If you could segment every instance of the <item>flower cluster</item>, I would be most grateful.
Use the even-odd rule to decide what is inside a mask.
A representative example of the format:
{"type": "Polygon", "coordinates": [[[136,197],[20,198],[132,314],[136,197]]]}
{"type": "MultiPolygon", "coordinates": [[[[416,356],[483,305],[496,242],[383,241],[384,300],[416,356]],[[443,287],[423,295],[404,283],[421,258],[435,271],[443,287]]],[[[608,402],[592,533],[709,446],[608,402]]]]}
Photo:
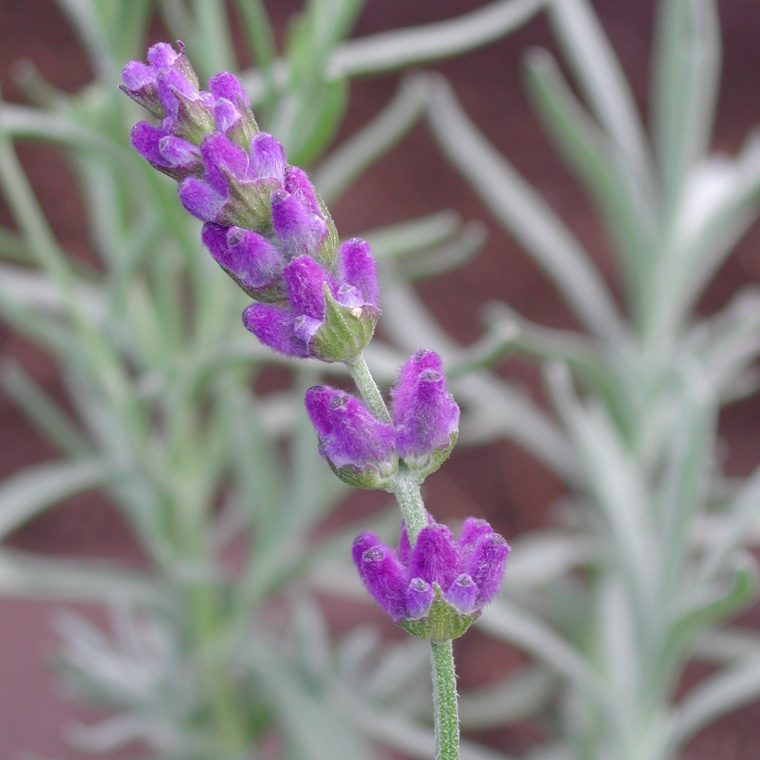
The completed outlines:
{"type": "Polygon", "coordinates": [[[355,238],[340,245],[333,221],[304,171],[288,164],[283,147],[272,135],[259,131],[244,90],[235,76],[225,71],[211,78],[208,91],[199,90],[199,81],[179,42],[176,49],[162,42],[148,49],[148,62],[131,61],[122,71],[123,91],[161,121],[158,125],[140,121],[131,132],[132,145],[153,167],[179,181],[179,197],[186,210],[204,222],[202,240],[218,264],[255,302],[244,311],[243,324],[268,347],[290,356],[319,358],[324,361],[347,361],[357,356],[369,342],[380,314],[375,263],[368,243],[355,238]]]}
{"type": "Polygon", "coordinates": [[[359,399],[348,393],[328,386],[314,386],[307,391],[305,402],[307,410],[319,438],[320,451],[340,478],[354,486],[365,488],[385,488],[390,486],[397,471],[399,460],[421,481],[444,462],[454,445],[458,434],[459,408],[447,389],[440,358],[435,352],[423,350],[413,355],[401,369],[399,380],[392,390],[391,423],[377,419],[359,399]]]}
{"type": "Polygon", "coordinates": [[[399,546],[395,551],[384,544],[373,533],[363,533],[354,541],[352,555],[363,582],[372,597],[395,622],[415,636],[440,641],[460,637],[498,592],[504,575],[506,561],[510,548],[502,536],[494,532],[485,520],[469,518],[463,524],[459,541],[455,541],[447,527],[430,521],[420,532],[413,548],[410,544],[406,529],[402,524],[399,546]]]}
{"type": "MultiPolygon", "coordinates": [[[[204,223],[201,238],[215,261],[254,301],[243,313],[243,325],[269,348],[290,356],[354,363],[370,340],[380,314],[375,262],[368,243],[358,238],[341,243],[329,213],[304,171],[288,164],[283,146],[271,135],[260,131],[242,86],[234,75],[224,72],[213,76],[204,91],[181,45],[157,44],[148,49],[147,62],[131,61],[122,69],[123,91],[152,114],[158,123],[138,122],[130,133],[133,146],[154,168],[177,180],[179,197],[186,210],[204,223]]],[[[328,386],[315,386],[306,391],[306,408],[317,433],[320,452],[341,479],[357,487],[393,490],[401,476],[421,482],[444,462],[458,438],[459,408],[447,388],[439,355],[423,349],[407,360],[392,391],[390,416],[377,417],[358,397],[328,386]]],[[[500,589],[509,546],[485,521],[468,518],[456,543],[447,528],[430,519],[412,547],[403,524],[398,552],[386,547],[372,533],[361,534],[354,543],[353,557],[366,588],[393,620],[414,635],[441,641],[461,636],[500,589]]]]}

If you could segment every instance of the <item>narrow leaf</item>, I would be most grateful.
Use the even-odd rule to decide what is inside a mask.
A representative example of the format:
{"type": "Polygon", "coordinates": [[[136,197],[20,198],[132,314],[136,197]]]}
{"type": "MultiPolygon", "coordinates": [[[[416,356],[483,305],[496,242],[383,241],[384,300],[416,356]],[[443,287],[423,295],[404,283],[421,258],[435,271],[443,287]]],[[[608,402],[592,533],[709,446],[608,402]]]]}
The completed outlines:
{"type": "Polygon", "coordinates": [[[101,486],[114,477],[114,472],[101,461],[93,460],[71,461],[33,466],[5,480],[0,486],[0,541],[25,524],[55,504],[80,492],[101,486]]]}
{"type": "Polygon", "coordinates": [[[441,80],[430,105],[430,122],[434,133],[446,155],[469,182],[498,220],[517,240],[542,268],[571,308],[594,334],[602,336],[612,343],[620,344],[624,331],[609,293],[590,259],[570,232],[543,200],[481,134],[462,109],[449,87],[441,80]]]}

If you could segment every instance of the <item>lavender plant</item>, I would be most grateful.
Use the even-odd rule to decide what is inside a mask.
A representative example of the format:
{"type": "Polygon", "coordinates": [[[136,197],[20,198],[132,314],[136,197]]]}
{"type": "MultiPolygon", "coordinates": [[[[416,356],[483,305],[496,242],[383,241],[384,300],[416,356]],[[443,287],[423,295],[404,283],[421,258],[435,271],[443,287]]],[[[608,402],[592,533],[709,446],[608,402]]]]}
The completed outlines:
{"type": "Polygon", "coordinates": [[[353,543],[353,558],[365,586],[380,606],[410,634],[431,640],[435,712],[436,759],[453,760],[459,757],[459,726],[452,640],[462,635],[499,591],[510,546],[483,520],[467,519],[457,544],[446,527],[435,523],[424,507],[419,487],[447,458],[458,435],[459,408],[447,390],[439,355],[419,350],[401,369],[390,414],[362,356],[380,314],[375,263],[368,243],[356,238],[339,245],[337,233],[326,208],[303,171],[287,164],[283,146],[271,135],[259,131],[239,81],[227,71],[210,78],[208,91],[198,90],[198,80],[179,42],[177,51],[165,42],[149,48],[147,64],[135,60],[123,67],[123,91],[160,120],[160,127],[142,121],[132,129],[132,144],[153,167],[180,181],[178,195],[186,210],[206,223],[201,237],[216,261],[246,293],[257,300],[242,313],[244,326],[270,348],[285,355],[347,364],[365,401],[326,385],[309,388],[304,402],[319,439],[320,451],[340,480],[362,488],[382,488],[396,495],[403,517],[398,553],[384,545],[374,533],[362,533],[353,543]]]}
{"type": "MultiPolygon", "coordinates": [[[[368,526],[386,536],[388,519],[349,525],[325,541],[315,541],[311,533],[346,489],[314,455],[314,437],[297,399],[336,363],[315,363],[233,340],[243,303],[216,273],[213,258],[198,255],[196,220],[184,212],[169,184],[123,149],[126,124],[134,120],[125,100],[111,96],[120,64],[137,50],[150,17],[148,4],[61,4],[89,56],[96,79],[75,96],[58,91],[27,66],[22,86],[33,105],[3,104],[0,180],[17,228],[3,232],[0,313],[6,324],[53,356],[60,369],[64,407],[13,360],[3,363],[3,388],[63,458],[27,468],[4,481],[0,497],[0,586],[4,594],[100,604],[112,612],[107,632],[71,612],[61,619],[61,670],[77,696],[108,710],[103,720],[70,733],[78,747],[104,753],[135,741],[160,758],[236,758],[250,748],[324,757],[373,755],[365,736],[413,754],[430,755],[428,732],[420,733],[412,717],[426,698],[403,685],[407,700],[415,694],[415,711],[389,717],[397,727],[391,737],[381,728],[387,717],[370,706],[366,680],[347,700],[343,690],[365,663],[351,663],[347,650],[357,638],[327,644],[322,613],[302,580],[368,526]],[[52,507],[88,490],[99,490],[118,511],[143,553],[135,568],[83,559],[45,557],[13,547],[4,540],[52,507]],[[98,266],[79,261],[57,240],[12,148],[17,139],[48,140],[63,148],[81,191],[98,266]],[[293,366],[293,383],[271,394],[252,391],[250,382],[272,364],[293,366]],[[249,548],[242,572],[231,574],[225,558],[232,543],[243,541],[249,548]],[[285,604],[289,625],[267,611],[273,597],[285,604]],[[342,668],[327,666],[337,656],[342,668]]],[[[411,30],[412,38],[391,33],[342,44],[359,4],[310,3],[280,61],[268,40],[266,13],[246,2],[243,16],[260,68],[243,79],[260,103],[256,110],[288,140],[289,153],[310,161],[336,131],[345,101],[346,78],[464,52],[510,31],[536,12],[539,2],[502,2],[459,19],[411,30]]],[[[483,235],[448,212],[373,234],[397,277],[421,276],[442,266],[431,254],[442,243],[450,246],[449,267],[473,252],[483,235]]],[[[332,198],[399,139],[423,113],[424,95],[420,81],[409,80],[386,110],[321,166],[321,185],[332,198]]],[[[207,73],[229,66],[228,20],[223,6],[204,2],[188,7],[164,2],[159,9],[174,35],[196,40],[200,65],[207,73]]],[[[141,143],[160,167],[181,176],[197,158],[184,135],[159,135],[144,128],[141,143]]],[[[373,295],[339,265],[337,248],[330,264],[318,262],[335,288],[325,298],[326,309],[362,306],[371,317],[373,295]]],[[[231,273],[252,237],[221,236],[211,221],[205,235],[231,273]]],[[[276,334],[306,349],[294,330],[296,317],[323,318],[280,301],[276,314],[288,313],[288,328],[276,334]]],[[[184,102],[187,86],[173,75],[175,120],[191,107],[203,127],[202,103],[184,102]]],[[[273,255],[270,269],[237,274],[256,294],[283,262],[273,255]]],[[[132,71],[135,89],[150,87],[151,71],[132,71]]],[[[411,674],[421,650],[403,649],[411,674]]],[[[219,119],[237,117],[227,104],[219,119]]]]}
{"type": "MultiPolygon", "coordinates": [[[[76,693],[108,710],[106,718],[72,734],[78,746],[103,754],[137,740],[152,758],[371,757],[375,743],[421,759],[432,755],[426,645],[463,631],[490,600],[478,623],[481,631],[529,654],[532,659],[487,688],[467,690],[458,700],[461,723],[470,732],[534,720],[547,738],[526,753],[531,758],[675,758],[704,726],[759,695],[756,633],[730,621],[754,599],[757,532],[758,476],[728,480],[721,470],[717,424],[722,407],[753,392],[760,309],[752,287],[713,316],[700,316],[693,305],[757,212],[760,162],[754,137],[731,159],[708,152],[719,67],[718,25],[714,2],[662,1],[654,71],[651,137],[646,135],[622,72],[587,2],[502,0],[446,22],[344,42],[360,3],[311,1],[278,59],[263,3],[236,4],[257,67],[240,78],[213,77],[204,93],[185,58],[166,46],[125,70],[125,85],[158,119],[133,133],[144,164],[125,148],[130,103],[113,90],[120,66],[142,49],[150,3],[61,2],[89,55],[95,80],[75,96],[58,92],[27,68],[24,88],[33,105],[3,104],[0,114],[0,182],[17,226],[0,234],[0,318],[57,360],[68,404],[61,406],[19,364],[4,362],[1,385],[63,457],[13,475],[0,488],[0,590],[5,594],[102,603],[112,612],[107,631],[70,612],[57,621],[63,644],[61,669],[76,693]],[[548,275],[586,333],[534,325],[501,303],[483,310],[488,332],[474,344],[462,347],[437,324],[408,281],[464,262],[482,240],[482,229],[445,212],[366,234],[385,280],[380,300],[370,248],[359,240],[341,242],[311,182],[329,205],[424,115],[444,152],[502,224],[548,275]],[[571,230],[482,135],[443,80],[423,74],[406,79],[386,110],[335,148],[308,177],[292,165],[311,166],[337,131],[351,78],[462,53],[509,32],[544,6],[578,88],[569,88],[550,54],[533,50],[525,61],[529,91],[548,133],[591,197],[618,264],[622,305],[571,230]],[[496,594],[506,547],[487,525],[469,518],[456,538],[424,510],[419,485],[447,456],[458,430],[458,447],[510,437],[567,485],[557,524],[515,540],[507,588],[496,594]],[[5,542],[21,525],[84,490],[100,490],[117,509],[145,555],[138,568],[34,555],[5,542]],[[98,266],[74,259],[51,231],[10,142],[30,138],[62,145],[82,193],[98,266]],[[395,644],[361,626],[340,637],[329,633],[312,589],[363,599],[361,583],[390,618],[415,635],[395,644]],[[393,491],[403,515],[352,522],[320,542],[313,534],[348,486],[393,491]],[[544,362],[554,417],[491,367],[511,351],[544,362]],[[273,365],[292,369],[292,382],[266,394],[251,384],[273,365]],[[685,694],[678,686],[683,667],[698,659],[716,670],[685,694]],[[242,540],[249,548],[242,569],[231,572],[225,554],[242,540]],[[332,386],[349,370],[360,396],[332,386]],[[239,339],[241,311],[260,342],[239,339]],[[248,104],[251,94],[258,120],[286,146],[261,134],[248,104]],[[188,215],[161,171],[178,181],[188,215]],[[372,375],[392,390],[387,408],[372,375]],[[351,575],[348,546],[359,532],[352,552],[360,580],[351,575]],[[383,337],[370,339],[382,305],[383,337]],[[198,251],[198,218],[207,254],[198,251]]],[[[203,76],[235,68],[225,6],[203,1],[157,4],[170,34],[186,41],[203,76]]],[[[433,644],[442,737],[457,731],[450,644],[433,644]]],[[[465,739],[461,756],[484,760],[503,756],[465,739]]]]}

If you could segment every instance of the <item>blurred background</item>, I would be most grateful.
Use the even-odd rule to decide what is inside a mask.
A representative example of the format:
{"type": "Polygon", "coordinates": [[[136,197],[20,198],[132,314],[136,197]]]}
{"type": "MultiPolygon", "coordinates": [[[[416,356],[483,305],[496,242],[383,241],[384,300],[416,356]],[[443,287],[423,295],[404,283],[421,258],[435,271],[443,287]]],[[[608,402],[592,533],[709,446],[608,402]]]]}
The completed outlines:
{"type": "MultiPolygon", "coordinates": [[[[342,238],[453,208],[477,238],[485,232],[481,248],[458,267],[415,282],[417,292],[440,325],[463,346],[477,341],[484,331],[484,305],[498,299],[529,321],[564,331],[583,329],[538,267],[494,219],[480,197],[443,156],[425,123],[419,122],[330,206],[342,238]]],[[[509,35],[454,58],[419,66],[443,74],[477,127],[543,197],[588,252],[620,304],[623,298],[608,240],[596,212],[546,138],[525,94],[523,58],[535,45],[560,54],[546,17],[539,13],[509,35]]],[[[0,597],[0,758],[80,759],[93,756],[66,743],[72,725],[98,720],[104,713],[71,698],[54,671],[60,640],[54,622],[65,607],[104,627],[108,618],[101,605],[29,597],[23,593],[0,597]]],[[[448,464],[426,483],[426,501],[439,519],[453,522],[469,513],[487,518],[509,541],[552,524],[568,489],[552,470],[515,442],[504,438],[479,445],[459,445],[448,464]]],[[[0,0],[0,87],[7,103],[28,103],[28,86],[38,75],[64,93],[79,93],[93,81],[93,69],[66,10],[51,0],[0,0]]],[[[8,548],[51,558],[86,558],[140,570],[151,564],[128,522],[96,491],[73,496],[12,533],[5,542],[8,548]]],[[[711,149],[734,155],[760,119],[758,91],[760,6],[752,0],[719,3],[723,57],[720,94],[711,149]]],[[[88,204],[60,147],[20,140],[17,153],[61,248],[85,266],[100,267],[88,204]]],[[[636,106],[647,116],[656,3],[652,0],[630,3],[596,0],[592,4],[629,79],[636,106]]],[[[388,0],[364,4],[350,35],[356,38],[457,17],[489,3],[458,0],[388,0]]],[[[726,479],[747,477],[760,459],[760,406],[753,394],[720,411],[717,456],[726,479]]],[[[0,388],[0,478],[56,457],[56,451],[19,409],[17,403],[0,388]]],[[[680,756],[714,760],[756,757],[760,706],[750,703],[697,735],[680,756]]],[[[483,688],[525,662],[524,654],[481,633],[476,627],[456,647],[461,689],[483,688]]],[[[327,155],[368,123],[394,96],[404,71],[353,78],[345,112],[325,151],[327,155]]],[[[723,308],[738,289],[759,279],[760,228],[754,224],[697,302],[696,313],[709,316],[723,308]]],[[[34,341],[3,323],[0,327],[3,372],[20,365],[49,396],[69,407],[58,363],[34,341]]],[[[547,735],[541,721],[526,720],[476,733],[482,745],[519,756],[547,735]]],[[[330,634],[337,637],[368,620],[390,640],[399,637],[374,609],[321,596],[330,634]]],[[[493,372],[518,387],[540,407],[549,408],[538,362],[510,353],[496,364],[493,372]]],[[[385,500],[377,493],[346,496],[332,515],[317,523],[316,532],[377,515],[385,500]]],[[[304,4],[289,0],[265,3],[278,49],[282,49],[286,26],[304,4]]],[[[242,25],[231,24],[237,70],[254,65],[242,25]]],[[[144,44],[166,38],[166,20],[152,14],[144,44]]],[[[259,389],[280,388],[285,370],[278,366],[257,379],[259,389]]],[[[711,667],[692,665],[681,678],[681,691],[700,680],[711,667]]],[[[757,632],[760,612],[754,603],[741,617],[740,626],[757,632]]],[[[146,756],[130,745],[101,755],[111,760],[146,756]]],[[[7,205],[0,204],[0,222],[9,229],[17,225],[7,205]]],[[[233,544],[224,561],[234,568],[242,550],[233,544]]],[[[194,58],[196,40],[187,43],[189,57],[194,58]]]]}

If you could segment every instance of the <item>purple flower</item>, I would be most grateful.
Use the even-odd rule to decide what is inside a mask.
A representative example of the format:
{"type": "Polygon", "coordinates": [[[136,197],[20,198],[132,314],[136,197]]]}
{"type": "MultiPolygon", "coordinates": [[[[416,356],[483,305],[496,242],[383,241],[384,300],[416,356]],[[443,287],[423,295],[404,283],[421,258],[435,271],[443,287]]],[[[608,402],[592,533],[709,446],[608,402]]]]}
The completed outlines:
{"type": "Polygon", "coordinates": [[[157,118],[164,118],[167,113],[167,105],[172,109],[175,105],[167,85],[163,85],[163,93],[158,92],[161,88],[160,80],[167,78],[186,93],[197,93],[199,84],[197,76],[184,53],[184,45],[178,41],[176,51],[169,43],[158,43],[149,48],[147,55],[148,64],[138,61],[130,61],[122,68],[122,83],[119,88],[157,118]]]}
{"type": "Polygon", "coordinates": [[[321,216],[310,211],[308,207],[295,195],[283,190],[279,190],[272,194],[272,224],[286,257],[290,259],[299,256],[316,256],[320,245],[327,235],[327,224],[321,216]]]}
{"type": "Polygon", "coordinates": [[[184,46],[178,41],[176,50],[168,43],[157,43],[148,50],[148,62],[130,61],[123,68],[121,89],[130,97],[144,107],[155,117],[161,120],[161,128],[165,134],[183,138],[196,145],[200,144],[204,137],[217,131],[247,149],[252,137],[259,131],[247,97],[238,79],[228,72],[218,73],[209,82],[209,91],[200,90],[198,78],[184,52],[184,46]]]}
{"type": "Polygon", "coordinates": [[[216,261],[247,294],[260,301],[271,302],[279,302],[284,298],[283,273],[284,262],[281,252],[265,237],[252,231],[239,227],[225,227],[210,223],[206,223],[202,232],[202,240],[216,261]]]}
{"type": "Polygon", "coordinates": [[[314,386],[307,391],[305,399],[306,410],[318,435],[320,452],[341,479],[355,486],[365,488],[383,488],[396,471],[397,459],[393,446],[394,434],[392,426],[375,418],[362,402],[351,394],[326,386],[314,386]]]}
{"type": "Polygon", "coordinates": [[[464,523],[459,541],[455,541],[447,527],[433,522],[422,529],[414,547],[404,546],[404,525],[398,552],[384,545],[373,533],[362,533],[354,542],[352,556],[364,584],[370,594],[395,622],[414,635],[435,640],[443,640],[461,636],[499,591],[504,575],[506,562],[510,549],[504,538],[493,531],[486,521],[469,518],[464,523]]]}
{"type": "Polygon", "coordinates": [[[244,312],[244,325],[266,345],[279,352],[295,356],[307,356],[327,361],[346,361],[358,355],[371,339],[380,312],[377,302],[377,278],[374,259],[367,243],[356,238],[341,244],[338,253],[337,272],[333,273],[316,259],[304,254],[293,259],[282,268],[287,301],[281,305],[253,304],[244,312]]]}
{"type": "Polygon", "coordinates": [[[229,138],[244,147],[249,145],[252,138],[259,130],[248,98],[239,80],[232,74],[228,72],[222,72],[213,76],[209,81],[209,91],[214,97],[214,117],[216,130],[223,133],[229,138]]]}
{"type": "Polygon", "coordinates": [[[175,179],[180,180],[203,172],[203,164],[199,148],[187,141],[169,134],[159,127],[154,126],[146,122],[138,122],[133,128],[130,135],[132,145],[153,167],[175,179]]]}
{"type": "Polygon", "coordinates": [[[436,470],[443,460],[435,461],[442,455],[444,460],[456,441],[459,419],[459,408],[447,388],[440,357],[432,351],[422,350],[413,355],[401,369],[399,379],[392,391],[392,416],[396,431],[396,443],[399,454],[411,469],[425,471],[433,464],[436,470]]]}
{"type": "MultiPolygon", "coordinates": [[[[225,226],[239,226],[259,232],[267,232],[271,223],[271,195],[281,185],[282,177],[261,173],[274,168],[269,164],[262,164],[253,150],[247,151],[221,133],[215,133],[205,138],[201,144],[201,153],[205,170],[204,178],[190,177],[179,185],[179,197],[186,209],[201,220],[225,226]]],[[[257,143],[261,133],[253,138],[251,144],[257,143]]]]}
{"type": "MultiPolygon", "coordinates": [[[[360,302],[376,297],[376,282],[365,269],[372,261],[368,246],[361,240],[350,240],[341,247],[339,271],[352,281],[337,288],[324,269],[313,259],[303,256],[285,267],[289,306],[253,305],[247,309],[244,316],[246,327],[257,335],[261,341],[281,352],[297,356],[314,356],[313,347],[324,330],[329,330],[328,302],[335,303],[331,295],[337,292],[346,307],[354,299],[360,302]]],[[[432,351],[419,351],[408,360],[401,370],[399,379],[392,391],[392,425],[382,424],[391,430],[394,452],[419,482],[439,468],[448,456],[457,438],[459,415],[459,408],[446,387],[440,357],[432,351]]],[[[466,523],[462,538],[461,551],[472,551],[480,536],[477,521],[466,523]]],[[[362,436],[364,431],[347,428],[344,434],[362,436]]],[[[443,540],[437,533],[430,533],[424,540],[443,540]]],[[[493,532],[486,522],[480,529],[487,534],[493,532]]],[[[371,304],[355,308],[362,310],[373,308],[371,304]]],[[[428,575],[420,570],[419,575],[429,581],[428,575]]],[[[317,426],[317,432],[321,442],[323,434],[317,426]]],[[[406,539],[402,531],[402,549],[406,539]]],[[[324,387],[334,393],[342,392],[324,387]]],[[[371,416],[364,406],[364,414],[371,416]]],[[[430,556],[440,556],[436,551],[430,556]]]]}

